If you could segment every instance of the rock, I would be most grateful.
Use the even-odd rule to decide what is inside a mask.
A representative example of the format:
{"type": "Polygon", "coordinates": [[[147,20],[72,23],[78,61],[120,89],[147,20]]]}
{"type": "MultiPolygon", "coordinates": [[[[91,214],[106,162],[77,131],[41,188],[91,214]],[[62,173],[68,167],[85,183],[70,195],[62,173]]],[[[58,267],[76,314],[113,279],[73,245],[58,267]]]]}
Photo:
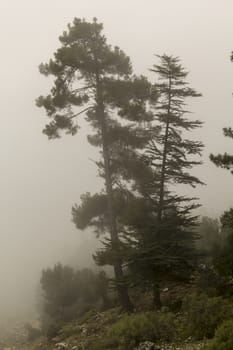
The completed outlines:
{"type": "Polygon", "coordinates": [[[55,343],[55,348],[58,350],[64,350],[68,348],[68,345],[65,343],[57,343],[56,345],[55,343]]]}
{"type": "Polygon", "coordinates": [[[136,350],[161,350],[161,348],[162,347],[158,346],[152,342],[148,341],[146,341],[141,343],[140,343],[138,347],[137,346],[136,350]]]}
{"type": "Polygon", "coordinates": [[[82,330],[82,334],[85,335],[87,334],[87,328],[83,327],[81,328],[82,330]]]}

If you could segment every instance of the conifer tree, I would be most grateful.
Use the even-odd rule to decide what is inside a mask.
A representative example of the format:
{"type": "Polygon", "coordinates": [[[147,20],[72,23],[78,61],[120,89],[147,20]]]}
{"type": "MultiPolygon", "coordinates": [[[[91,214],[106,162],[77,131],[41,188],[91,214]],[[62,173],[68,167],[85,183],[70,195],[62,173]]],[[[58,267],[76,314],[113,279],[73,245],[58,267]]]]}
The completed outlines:
{"type": "MultiPolygon", "coordinates": [[[[175,196],[169,193],[168,185],[175,184],[184,184],[194,186],[202,183],[199,179],[188,172],[193,166],[200,164],[200,160],[194,160],[191,156],[200,155],[203,147],[201,142],[185,138],[183,134],[186,131],[191,131],[201,126],[202,122],[198,120],[193,120],[186,117],[188,112],[185,107],[187,98],[202,96],[193,89],[189,87],[185,79],[188,74],[181,65],[179,58],[165,55],[159,57],[160,61],[160,65],[154,65],[151,71],[157,74],[160,83],[155,84],[160,96],[155,112],[155,121],[160,125],[160,129],[155,135],[154,139],[149,145],[147,153],[153,167],[157,169],[157,180],[159,191],[157,204],[158,221],[162,222],[165,210],[169,209],[173,203],[181,203],[185,201],[190,201],[190,198],[180,197],[175,196]]],[[[191,210],[193,206],[188,209],[191,210]]]]}
{"type": "Polygon", "coordinates": [[[149,176],[138,178],[137,182],[138,190],[144,201],[140,201],[144,214],[143,227],[139,221],[131,222],[134,227],[136,240],[135,249],[132,249],[132,254],[130,264],[133,274],[139,274],[139,278],[152,284],[154,295],[154,302],[157,308],[161,307],[159,288],[159,282],[171,279],[187,279],[190,275],[194,253],[195,232],[192,228],[195,223],[196,217],[193,212],[199,205],[193,198],[175,193],[175,185],[180,184],[194,187],[203,183],[189,172],[193,166],[200,164],[200,160],[194,158],[200,156],[203,146],[201,142],[186,138],[187,132],[200,127],[202,123],[198,120],[193,120],[187,117],[188,112],[185,107],[185,102],[187,98],[202,96],[191,88],[185,80],[187,73],[181,65],[179,58],[164,55],[159,57],[160,63],[153,66],[151,71],[157,74],[158,82],[155,86],[159,96],[154,111],[154,122],[152,123],[153,137],[147,145],[144,157],[145,168],[150,167],[149,176]]]}
{"type": "MultiPolygon", "coordinates": [[[[74,136],[78,129],[77,118],[84,114],[93,130],[93,134],[88,136],[88,141],[94,146],[101,147],[101,160],[97,162],[100,174],[104,178],[105,184],[103,195],[105,199],[106,218],[105,227],[106,231],[110,233],[109,243],[111,248],[112,262],[115,274],[116,285],[122,306],[127,310],[131,310],[132,306],[128,294],[127,287],[124,281],[124,274],[120,249],[120,242],[114,205],[114,188],[116,181],[115,175],[116,167],[113,160],[120,157],[114,153],[116,144],[124,153],[124,145],[136,142],[143,137],[134,123],[122,126],[119,121],[121,117],[129,120],[141,122],[152,117],[150,113],[144,113],[146,105],[145,99],[150,92],[150,85],[146,79],[142,77],[137,78],[131,76],[132,70],[130,60],[118,47],[111,47],[102,33],[103,26],[94,19],[92,23],[76,18],[59,39],[62,46],[55,52],[54,57],[49,63],[40,65],[40,72],[45,75],[53,75],[55,79],[50,95],[38,97],[37,106],[45,108],[48,116],[51,120],[46,126],[43,132],[47,135],[49,139],[59,138],[61,130],[74,136]]],[[[76,224],[79,228],[92,225],[98,228],[99,223],[86,220],[85,224],[81,221],[81,216],[76,214],[78,207],[72,209],[76,224]]],[[[86,195],[83,199],[85,205],[88,199],[86,195]]],[[[93,203],[90,204],[91,210],[98,210],[98,208],[93,209],[93,203]]],[[[101,201],[101,195],[97,200],[101,201]]]]}
{"type": "MultiPolygon", "coordinates": [[[[230,154],[226,152],[224,154],[220,154],[216,155],[210,154],[210,160],[218,167],[228,170],[233,174],[233,155],[230,154]]],[[[233,138],[233,129],[230,127],[226,127],[224,128],[223,129],[223,133],[225,137],[233,138]]],[[[233,63],[233,51],[231,54],[231,60],[233,63]]]]}
{"type": "MultiPolygon", "coordinates": [[[[210,160],[218,167],[228,170],[233,174],[233,155],[229,154],[225,152],[224,154],[220,154],[216,155],[210,154],[210,160]]],[[[227,127],[229,128],[223,128],[223,133],[225,137],[233,138],[233,131],[231,127],[227,127]]]]}
{"type": "Polygon", "coordinates": [[[221,226],[221,230],[220,239],[218,243],[213,251],[213,262],[214,266],[222,277],[225,277],[232,280],[233,272],[233,208],[231,208],[224,212],[220,218],[221,226]]]}

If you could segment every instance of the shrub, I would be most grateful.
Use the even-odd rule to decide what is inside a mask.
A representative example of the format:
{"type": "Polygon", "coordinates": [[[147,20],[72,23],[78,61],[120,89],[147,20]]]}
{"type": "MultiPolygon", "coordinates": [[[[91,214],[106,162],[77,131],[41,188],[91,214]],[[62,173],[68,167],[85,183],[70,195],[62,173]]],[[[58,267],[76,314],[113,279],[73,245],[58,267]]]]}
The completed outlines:
{"type": "Polygon", "coordinates": [[[217,272],[217,270],[210,263],[206,263],[204,264],[199,266],[199,277],[197,280],[197,285],[200,290],[204,293],[211,297],[217,296],[225,294],[226,290],[225,285],[226,287],[226,278],[217,272]]]}
{"type": "Polygon", "coordinates": [[[130,350],[135,348],[140,342],[147,341],[157,342],[162,341],[169,341],[173,340],[176,334],[175,329],[175,319],[173,313],[167,313],[146,312],[130,315],[126,315],[124,316],[110,328],[103,340],[102,340],[92,345],[90,349],[107,349],[130,350]]]}
{"type": "Polygon", "coordinates": [[[26,323],[25,328],[27,332],[27,340],[30,342],[32,342],[41,336],[41,330],[32,326],[31,324],[27,324],[26,323]]]}
{"type": "Polygon", "coordinates": [[[233,348],[233,320],[229,320],[224,322],[223,323],[217,330],[214,338],[208,345],[203,348],[203,350],[232,350],[233,348]]]}
{"type": "Polygon", "coordinates": [[[48,340],[52,340],[54,338],[58,335],[60,330],[61,330],[61,326],[54,323],[52,323],[48,325],[46,329],[45,334],[48,339],[48,340]]]}
{"type": "Polygon", "coordinates": [[[229,319],[232,315],[232,305],[221,297],[214,297],[210,298],[204,294],[197,294],[189,297],[185,300],[183,305],[183,309],[186,313],[187,317],[187,330],[188,334],[196,338],[196,339],[211,338],[214,336],[215,331],[220,324],[224,321],[229,319]]]}
{"type": "Polygon", "coordinates": [[[59,340],[61,341],[73,336],[76,335],[80,334],[81,330],[81,329],[77,324],[73,322],[74,323],[68,323],[64,326],[62,328],[59,333],[59,340]]]}

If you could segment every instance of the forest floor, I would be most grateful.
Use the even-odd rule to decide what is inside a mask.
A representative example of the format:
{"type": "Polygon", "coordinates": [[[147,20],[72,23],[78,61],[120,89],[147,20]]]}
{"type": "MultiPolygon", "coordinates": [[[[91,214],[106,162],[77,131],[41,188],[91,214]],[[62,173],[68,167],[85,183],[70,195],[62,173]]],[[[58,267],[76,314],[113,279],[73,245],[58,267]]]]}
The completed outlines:
{"type": "MultiPolygon", "coordinates": [[[[88,345],[90,341],[97,340],[103,338],[105,333],[110,326],[116,322],[117,318],[119,319],[119,313],[115,309],[100,313],[96,312],[89,313],[83,317],[83,319],[78,321],[69,323],[63,327],[59,334],[50,340],[44,337],[40,337],[33,341],[27,341],[25,335],[25,330],[21,337],[18,329],[18,338],[10,339],[5,338],[0,344],[0,350],[88,350],[88,345]]],[[[161,350],[200,350],[204,344],[203,342],[193,342],[189,339],[181,343],[171,343],[158,345],[161,350]]]]}
{"type": "MultiPolygon", "coordinates": [[[[121,318],[118,307],[104,312],[96,312],[92,311],[87,313],[79,320],[68,323],[64,326],[62,328],[56,336],[52,336],[49,340],[45,337],[38,337],[34,340],[29,341],[27,333],[24,326],[18,326],[13,329],[9,330],[8,335],[2,336],[0,333],[0,350],[89,350],[89,343],[100,339],[104,339],[107,330],[117,321],[121,318]]],[[[190,338],[185,341],[178,343],[157,344],[159,350],[200,350],[203,348],[204,342],[194,342],[190,338]]],[[[147,347],[142,349],[147,350],[147,347]]]]}

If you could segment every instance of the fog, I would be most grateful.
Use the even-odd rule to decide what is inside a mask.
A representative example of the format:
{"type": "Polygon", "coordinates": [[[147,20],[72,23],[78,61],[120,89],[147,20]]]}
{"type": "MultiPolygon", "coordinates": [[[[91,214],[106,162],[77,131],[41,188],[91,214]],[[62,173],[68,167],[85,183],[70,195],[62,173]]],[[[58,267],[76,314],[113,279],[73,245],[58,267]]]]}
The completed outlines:
{"type": "Polygon", "coordinates": [[[120,46],[131,58],[135,72],[154,78],[148,70],[156,60],[154,54],[169,54],[180,56],[185,67],[190,71],[189,80],[192,86],[202,93],[203,97],[197,100],[190,106],[196,117],[205,122],[204,127],[195,135],[206,145],[203,157],[204,164],[194,172],[207,184],[196,191],[202,205],[201,213],[212,216],[218,216],[233,204],[232,190],[233,177],[223,170],[216,168],[208,159],[210,152],[216,153],[233,150],[232,141],[222,137],[222,127],[232,125],[233,105],[232,93],[233,89],[233,65],[230,61],[230,54],[233,49],[232,39],[233,27],[232,17],[233,5],[232,0],[145,0],[126,0],[122,2],[111,0],[43,0],[39,1],[21,0],[0,0],[0,31],[1,53],[0,75],[1,79],[0,107],[1,115],[0,142],[0,273],[1,279],[0,302],[1,316],[10,317],[26,314],[35,307],[37,289],[41,270],[58,262],[67,263],[77,266],[92,265],[91,253],[96,243],[91,240],[92,234],[87,232],[78,232],[71,221],[71,208],[83,192],[95,192],[102,186],[92,159],[96,157],[96,152],[87,142],[85,132],[86,126],[74,137],[66,136],[59,140],[49,141],[41,132],[46,121],[43,111],[35,107],[35,99],[42,94],[46,94],[51,86],[51,80],[40,75],[37,68],[40,63],[48,61],[59,45],[58,37],[75,16],[88,19],[95,17],[103,23],[109,43],[120,46]]]}

